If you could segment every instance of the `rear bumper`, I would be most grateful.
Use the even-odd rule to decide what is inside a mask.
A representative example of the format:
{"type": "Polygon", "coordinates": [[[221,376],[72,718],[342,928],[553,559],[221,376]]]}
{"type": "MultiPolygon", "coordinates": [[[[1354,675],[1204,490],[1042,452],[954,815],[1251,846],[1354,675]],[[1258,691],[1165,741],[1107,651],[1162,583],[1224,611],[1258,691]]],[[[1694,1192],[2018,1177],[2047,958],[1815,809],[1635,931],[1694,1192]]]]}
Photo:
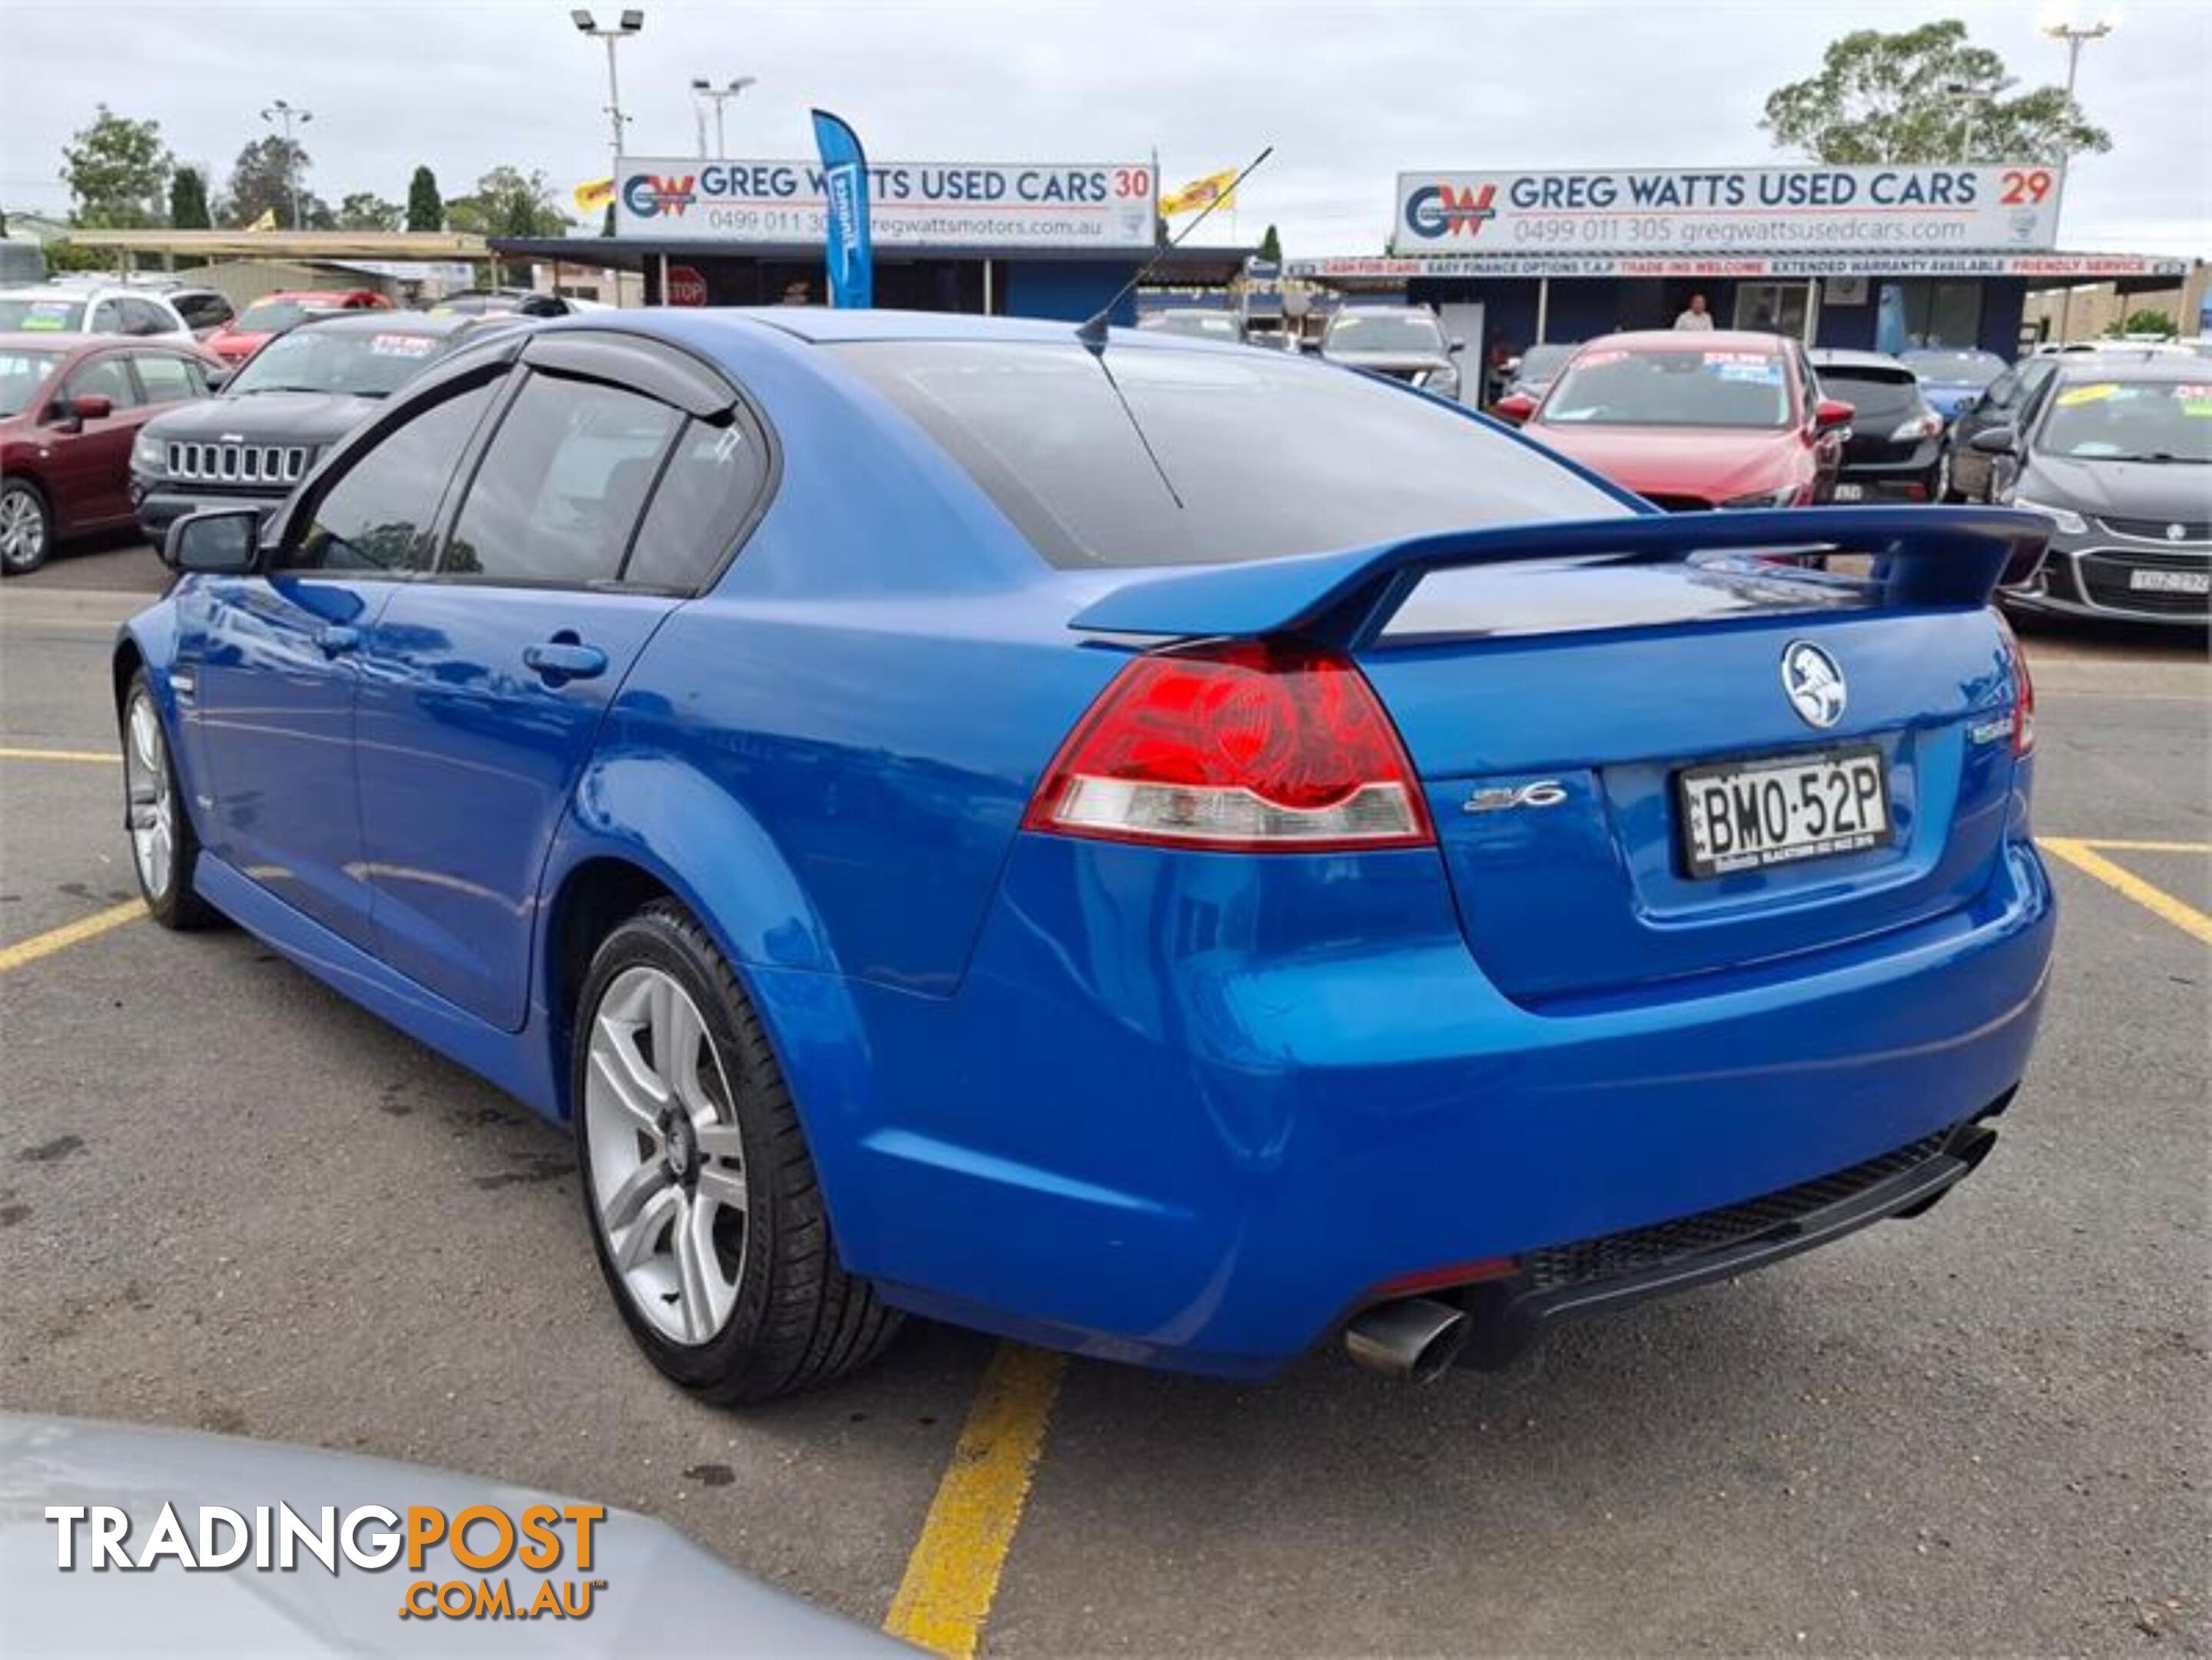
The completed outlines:
{"type": "Polygon", "coordinates": [[[1929,500],[1942,453],[1941,441],[1930,439],[1906,455],[1891,460],[1847,462],[1839,469],[1836,483],[1839,490],[1845,486],[1857,486],[1867,500],[1929,500]]]}
{"type": "MultiPolygon", "coordinates": [[[[1358,881],[1329,857],[1231,861],[1024,836],[959,994],[938,1000],[852,982],[867,1054],[841,1075],[814,1069],[808,1044],[784,1044],[848,1264],[907,1309],[1093,1355],[1238,1377],[1262,1376],[1316,1344],[1388,1282],[1485,1259],[1517,1259],[1698,1216],[1814,1182],[1949,1132],[2006,1098],[2021,1077],[2039,1012],[2055,924],[2051,889],[2030,843],[2008,838],[1984,892],[1960,911],[1835,948],[1539,1014],[1501,997],[1469,956],[1432,854],[1364,855],[1358,881]]],[[[804,1030],[824,1003],[820,975],[755,974],[772,1026],[804,1030]]],[[[1747,1240],[1729,1273],[1849,1231],[1839,1214],[1794,1236],[1747,1240]]],[[[1568,1295],[1556,1286],[1508,1312],[1524,1329],[1626,1295],[1568,1295]]],[[[1918,1189],[1852,1211],[1849,1227],[1917,1204],[1918,1189]]],[[[1637,1294],[1698,1282],[1703,1271],[1663,1274],[1637,1294]]]]}
{"type": "Polygon", "coordinates": [[[1488,1370],[1500,1367],[1534,1344],[1551,1323],[1589,1314],[1608,1312],[1740,1275],[1841,1238],[1881,1220],[1923,1215],[1976,1169],[1996,1145],[1996,1133],[1985,1123],[2010,1104],[2010,1091],[1972,1120],[1826,1177],[1677,1222],[1529,1254],[1518,1261],[1511,1275],[1466,1286],[1457,1296],[1469,1313],[1473,1332],[1462,1362],[1488,1370]]]}

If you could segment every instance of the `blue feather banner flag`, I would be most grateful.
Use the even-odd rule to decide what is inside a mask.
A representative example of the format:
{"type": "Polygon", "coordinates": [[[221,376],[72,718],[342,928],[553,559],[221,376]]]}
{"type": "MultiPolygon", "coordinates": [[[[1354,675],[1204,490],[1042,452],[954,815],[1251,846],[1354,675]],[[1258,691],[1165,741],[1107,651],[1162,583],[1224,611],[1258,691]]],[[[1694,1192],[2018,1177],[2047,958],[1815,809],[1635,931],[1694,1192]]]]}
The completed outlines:
{"type": "Polygon", "coordinates": [[[823,186],[827,206],[825,255],[831,304],[836,307],[867,308],[872,305],[872,266],[866,160],[858,137],[842,119],[817,108],[811,112],[813,130],[824,173],[823,186]]]}

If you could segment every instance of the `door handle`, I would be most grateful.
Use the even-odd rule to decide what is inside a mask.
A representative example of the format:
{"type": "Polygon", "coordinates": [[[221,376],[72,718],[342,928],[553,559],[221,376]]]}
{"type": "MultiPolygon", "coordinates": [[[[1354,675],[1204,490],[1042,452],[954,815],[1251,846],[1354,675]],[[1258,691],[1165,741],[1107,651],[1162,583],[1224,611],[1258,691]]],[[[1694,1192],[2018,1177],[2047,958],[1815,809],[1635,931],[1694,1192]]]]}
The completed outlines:
{"type": "Polygon", "coordinates": [[[335,657],[357,649],[361,642],[361,631],[356,628],[343,625],[329,625],[319,629],[314,635],[315,642],[326,657],[335,657]]]}
{"type": "Polygon", "coordinates": [[[604,673],[609,662],[605,653],[599,648],[582,643],[573,633],[564,630],[549,641],[530,646],[523,652],[523,661],[550,686],[557,687],[570,680],[593,678],[604,673]]]}

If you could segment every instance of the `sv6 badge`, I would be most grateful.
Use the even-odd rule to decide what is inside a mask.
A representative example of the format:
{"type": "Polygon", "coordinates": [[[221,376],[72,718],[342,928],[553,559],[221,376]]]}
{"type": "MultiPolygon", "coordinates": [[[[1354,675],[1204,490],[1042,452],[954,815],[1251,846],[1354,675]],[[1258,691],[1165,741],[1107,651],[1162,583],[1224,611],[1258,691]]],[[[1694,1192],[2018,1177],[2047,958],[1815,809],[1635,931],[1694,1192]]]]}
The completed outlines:
{"type": "Polygon", "coordinates": [[[1556,779],[1544,779],[1514,787],[1493,787],[1478,790],[1462,805],[1462,811],[1472,814],[1525,807],[1551,807],[1567,800],[1567,790],[1556,779]]]}

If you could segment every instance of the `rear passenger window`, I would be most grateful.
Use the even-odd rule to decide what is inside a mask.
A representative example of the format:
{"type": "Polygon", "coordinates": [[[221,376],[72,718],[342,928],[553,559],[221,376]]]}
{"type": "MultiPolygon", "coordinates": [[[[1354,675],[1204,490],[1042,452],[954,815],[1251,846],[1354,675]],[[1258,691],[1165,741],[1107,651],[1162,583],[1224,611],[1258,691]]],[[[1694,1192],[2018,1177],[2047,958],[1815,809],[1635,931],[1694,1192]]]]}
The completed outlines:
{"type": "Polygon", "coordinates": [[[174,325],[169,314],[163,307],[142,299],[127,297],[121,301],[124,332],[136,336],[157,336],[173,332],[174,325]]]}
{"type": "Polygon", "coordinates": [[[734,419],[720,426],[690,420],[653,496],[623,577],[632,583],[695,591],[712,576],[738,533],[766,477],[766,459],[759,436],[746,423],[734,419]]]}
{"type": "Polygon", "coordinates": [[[495,380],[432,405],[385,436],[351,465],[317,502],[303,540],[288,563],[295,568],[375,572],[428,569],[431,550],[429,532],[450,470],[468,443],[501,381],[495,380]]]}
{"type": "Polygon", "coordinates": [[[684,417],[668,405],[619,387],[533,374],[514,401],[489,447],[469,490],[440,569],[445,574],[495,581],[580,586],[617,577],[663,453],[684,417]]]}

